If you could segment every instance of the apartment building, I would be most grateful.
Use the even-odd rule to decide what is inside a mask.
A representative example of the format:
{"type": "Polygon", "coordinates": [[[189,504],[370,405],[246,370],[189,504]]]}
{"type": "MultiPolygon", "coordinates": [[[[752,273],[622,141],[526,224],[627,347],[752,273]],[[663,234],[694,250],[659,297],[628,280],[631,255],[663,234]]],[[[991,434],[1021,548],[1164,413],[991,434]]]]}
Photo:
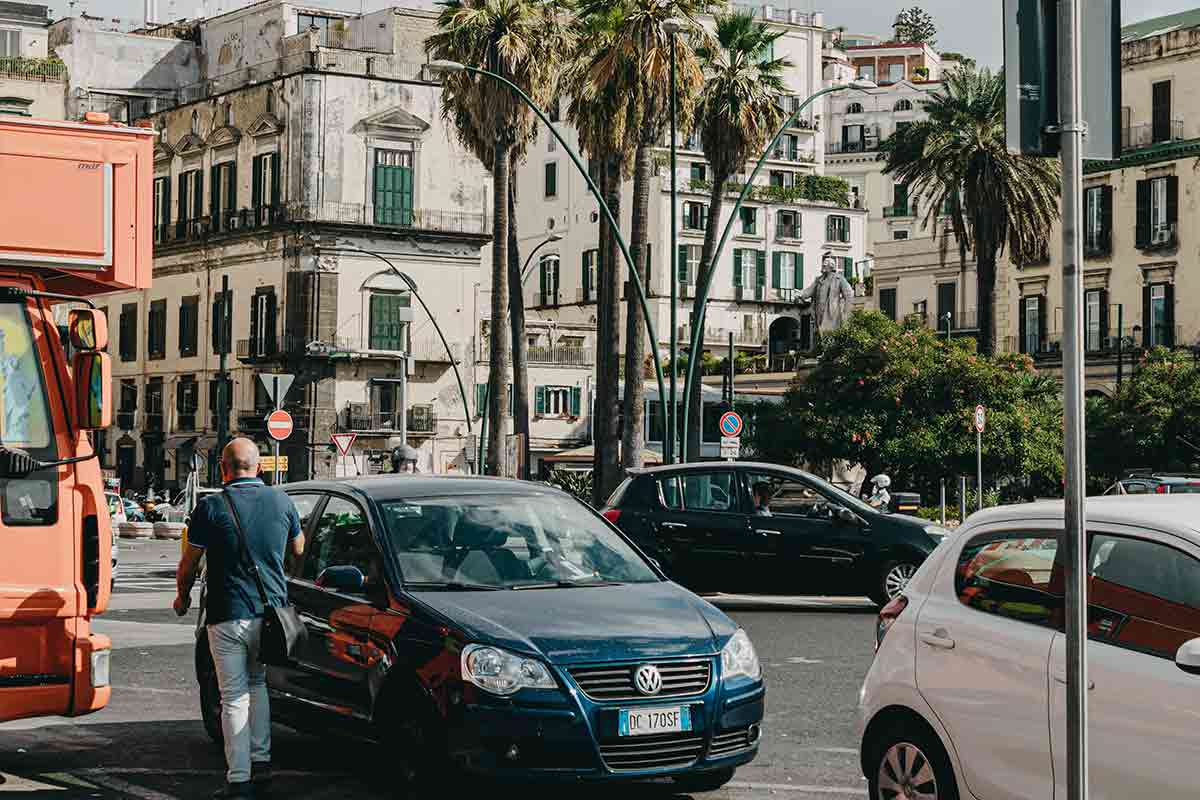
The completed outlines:
{"type": "MultiPolygon", "coordinates": [[[[822,253],[832,252],[850,277],[860,273],[865,251],[865,212],[851,207],[845,195],[814,192],[808,177],[822,178],[826,134],[819,109],[809,109],[783,137],[769,158],[736,222],[712,284],[703,339],[703,348],[724,354],[731,332],[740,351],[777,357],[812,344],[812,322],[797,298],[819,273],[822,253]]],[[[538,252],[525,287],[525,301],[533,318],[594,325],[599,210],[584,181],[548,131],[542,129],[517,174],[517,228],[525,252],[552,238],[538,252]]],[[[681,132],[678,139],[675,265],[679,283],[677,319],[680,343],[690,342],[689,315],[696,288],[704,232],[709,225],[726,223],[746,175],[734,177],[720,221],[707,218],[711,175],[697,139],[681,132]]],[[[779,102],[789,112],[822,87],[822,61],[825,32],[822,14],[773,5],[742,6],[784,33],[774,44],[774,56],[787,58],[792,64],[785,76],[789,92],[779,102]]],[[[651,190],[649,302],[661,354],[669,351],[672,202],[668,137],[655,157],[658,165],[651,190]]],[[[633,188],[627,183],[622,199],[622,230],[629,230],[633,188]]],[[[572,146],[578,144],[575,132],[563,121],[559,128],[572,146]]],[[[559,119],[559,109],[551,108],[551,118],[559,119]]]]}
{"type": "Polygon", "coordinates": [[[63,119],[65,112],[64,84],[66,71],[62,63],[49,57],[48,47],[50,23],[48,6],[0,0],[0,114],[11,114],[49,119],[63,119]]]}
{"type": "MultiPolygon", "coordinates": [[[[1123,151],[1118,161],[1085,163],[1084,233],[1085,341],[1088,391],[1110,393],[1122,375],[1128,375],[1140,351],[1153,346],[1195,347],[1200,338],[1200,280],[1196,275],[1196,244],[1200,239],[1200,201],[1193,169],[1200,145],[1200,11],[1191,11],[1128,26],[1122,31],[1123,151]]],[[[1041,368],[1060,372],[1063,322],[1061,270],[1061,232],[1055,229],[1041,263],[1009,271],[1004,291],[998,294],[997,316],[1005,348],[1030,354],[1041,368]]]]}
{"type": "MultiPolygon", "coordinates": [[[[217,435],[221,350],[226,350],[230,431],[268,445],[264,422],[271,400],[257,376],[271,372],[297,376],[285,403],[297,430],[283,446],[290,479],[381,470],[402,427],[422,455],[421,470],[465,469],[473,397],[461,397],[452,366],[470,371],[473,320],[471,300],[483,245],[490,240],[489,177],[475,158],[460,147],[441,115],[440,88],[424,71],[421,43],[434,26],[434,13],[393,8],[357,17],[270,0],[198,22],[186,34],[204,80],[179,87],[174,101],[140,119],[159,131],[154,176],[155,273],[152,289],[103,298],[112,323],[118,421],[102,444],[102,459],[129,485],[171,486],[184,478],[195,453],[212,457],[217,435]],[[335,431],[358,434],[352,460],[337,459],[329,438],[335,431]],[[451,344],[446,352],[433,321],[451,344]]],[[[76,52],[75,57],[103,60],[103,53],[76,52]]],[[[124,35],[123,47],[136,48],[138,36],[124,35]]]]}

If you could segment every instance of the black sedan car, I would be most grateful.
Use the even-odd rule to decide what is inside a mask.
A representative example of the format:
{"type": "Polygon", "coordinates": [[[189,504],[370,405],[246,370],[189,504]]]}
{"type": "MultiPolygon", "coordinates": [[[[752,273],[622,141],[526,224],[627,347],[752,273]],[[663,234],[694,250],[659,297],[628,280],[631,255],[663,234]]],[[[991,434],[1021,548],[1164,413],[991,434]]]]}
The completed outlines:
{"type": "MultiPolygon", "coordinates": [[[[387,476],[286,485],[300,513],[308,545],[301,564],[293,565],[287,589],[309,632],[304,652],[287,668],[268,667],[272,718],[315,732],[339,731],[383,742],[388,754],[441,785],[462,772],[532,781],[547,779],[606,782],[665,777],[687,792],[716,789],[757,755],[765,696],[761,667],[747,634],[720,610],[665,578],[657,566],[593,510],[563,492],[538,484],[482,478],[387,476]]],[[[206,729],[220,739],[220,696],[205,635],[196,637],[196,663],[206,729]]]]}
{"type": "Polygon", "coordinates": [[[878,512],[854,496],[809,473],[779,465],[739,462],[657,466],[633,474],[616,490],[603,514],[662,566],[670,578],[698,592],[720,592],[799,595],[867,596],[882,606],[901,591],[923,561],[949,532],[917,518],[878,512]],[[756,504],[755,489],[771,498],[764,508],[756,504]]]}

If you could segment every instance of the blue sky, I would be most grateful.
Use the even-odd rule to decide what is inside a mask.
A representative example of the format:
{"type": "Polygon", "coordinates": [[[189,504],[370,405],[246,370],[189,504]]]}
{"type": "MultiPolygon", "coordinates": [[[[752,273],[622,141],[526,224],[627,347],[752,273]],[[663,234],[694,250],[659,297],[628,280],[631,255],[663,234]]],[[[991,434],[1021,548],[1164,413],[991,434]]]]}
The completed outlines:
{"type": "MultiPolygon", "coordinates": [[[[1002,58],[1001,0],[922,0],[919,4],[933,15],[939,26],[938,46],[942,49],[964,52],[984,65],[999,67],[1002,58]]],[[[829,27],[843,25],[853,32],[887,34],[896,14],[901,8],[913,5],[913,0],[907,2],[871,0],[775,0],[772,4],[782,8],[791,5],[807,10],[823,10],[829,27]]],[[[1124,21],[1128,23],[1199,7],[1200,0],[1124,0],[1124,21]]],[[[84,10],[93,15],[141,22],[144,11],[144,0],[75,0],[75,13],[84,10]]],[[[388,6],[405,4],[403,0],[318,0],[314,4],[356,11],[361,8],[369,11],[388,6]]],[[[201,0],[158,0],[160,15],[194,16],[201,5],[201,0]]],[[[202,0],[209,14],[248,5],[251,0],[202,0]]],[[[55,18],[68,14],[68,0],[49,0],[55,18]]]]}

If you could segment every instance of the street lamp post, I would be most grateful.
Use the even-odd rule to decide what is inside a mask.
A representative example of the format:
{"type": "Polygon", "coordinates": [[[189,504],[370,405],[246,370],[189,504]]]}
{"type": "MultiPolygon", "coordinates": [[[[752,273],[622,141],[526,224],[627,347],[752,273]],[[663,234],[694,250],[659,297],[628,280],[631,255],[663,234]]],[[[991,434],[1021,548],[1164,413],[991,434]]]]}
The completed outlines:
{"type": "MultiPolygon", "coordinates": [[[[741,208],[765,162],[773,151],[784,133],[815,100],[825,95],[849,89],[866,90],[876,88],[875,82],[859,79],[850,83],[825,88],[811,95],[793,112],[779,129],[757,161],[753,170],[744,184],[737,200],[730,211],[730,215],[709,264],[714,265],[720,263],[720,258],[741,208]]],[[[693,323],[688,362],[688,377],[685,384],[683,405],[682,430],[687,431],[690,412],[690,399],[697,376],[697,368],[702,340],[708,296],[716,269],[710,266],[705,266],[703,284],[697,287],[699,313],[693,323]]],[[[687,451],[687,437],[682,436],[682,460],[687,461],[690,455],[687,451]]]]}
{"type": "Polygon", "coordinates": [[[540,249],[549,244],[563,240],[562,234],[552,233],[531,250],[522,267],[521,274],[521,283],[523,287],[531,271],[531,264],[533,257],[540,249]]]}
{"type": "Polygon", "coordinates": [[[946,312],[942,317],[946,325],[946,332],[947,342],[950,342],[952,338],[952,330],[953,312],[946,312]]]}
{"type": "Polygon", "coordinates": [[[552,123],[543,110],[517,85],[503,76],[491,71],[449,60],[434,60],[426,66],[434,74],[464,72],[485,76],[508,86],[535,113],[566,152],[582,176],[609,224],[627,265],[639,302],[651,341],[654,345],[651,350],[660,398],[666,396],[661,360],[657,346],[658,338],[646,298],[646,292],[628,246],[621,234],[619,225],[579,156],[552,123]]]}
{"type": "Polygon", "coordinates": [[[670,272],[670,399],[660,397],[665,414],[664,459],[667,464],[675,463],[678,438],[677,390],[678,326],[677,322],[678,288],[678,244],[677,215],[678,211],[677,176],[677,108],[676,63],[677,34],[685,27],[680,21],[672,19],[667,21],[663,26],[670,35],[670,74],[669,83],[670,105],[670,185],[671,199],[669,260],[670,272]]]}

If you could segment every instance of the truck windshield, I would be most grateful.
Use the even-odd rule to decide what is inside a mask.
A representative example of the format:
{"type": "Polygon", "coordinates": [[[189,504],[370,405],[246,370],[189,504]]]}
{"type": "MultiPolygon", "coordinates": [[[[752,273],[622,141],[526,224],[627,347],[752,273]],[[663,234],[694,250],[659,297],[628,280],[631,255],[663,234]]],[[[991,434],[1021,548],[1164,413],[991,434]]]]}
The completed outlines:
{"type": "Polygon", "coordinates": [[[14,303],[0,304],[0,445],[29,451],[36,457],[47,460],[57,458],[42,370],[28,315],[22,305],[14,303]]]}

